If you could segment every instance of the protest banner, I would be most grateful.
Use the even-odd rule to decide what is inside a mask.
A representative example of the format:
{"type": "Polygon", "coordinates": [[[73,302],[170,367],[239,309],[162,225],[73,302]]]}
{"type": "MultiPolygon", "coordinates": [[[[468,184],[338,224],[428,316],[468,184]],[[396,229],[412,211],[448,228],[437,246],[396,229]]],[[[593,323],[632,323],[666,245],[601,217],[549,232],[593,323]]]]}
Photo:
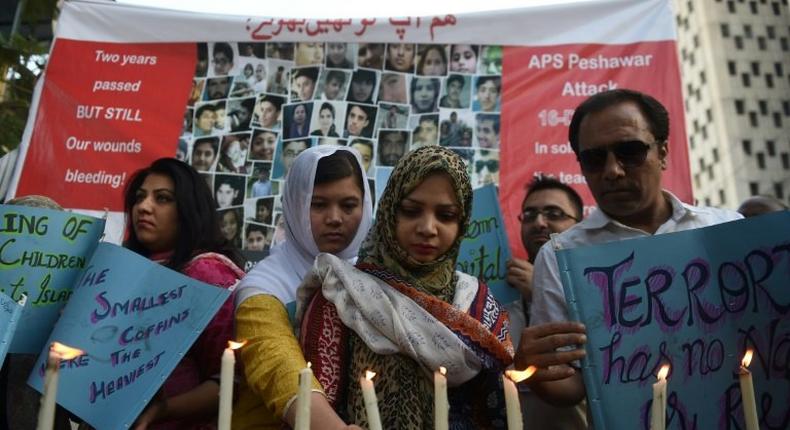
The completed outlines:
{"type": "MultiPolygon", "coordinates": [[[[86,351],[85,355],[61,362],[57,403],[98,429],[128,429],[229,296],[231,291],[200,282],[164,267],[124,248],[102,242],[76,281],[73,294],[47,343],[55,341],[86,351]]],[[[45,346],[27,383],[39,391],[43,391],[43,380],[48,351],[45,346]]]]}
{"type": "Polygon", "coordinates": [[[9,296],[14,301],[19,301],[23,294],[27,296],[27,302],[9,349],[10,353],[39,353],[61,310],[71,295],[74,281],[96,247],[104,229],[104,220],[72,213],[42,208],[8,205],[0,205],[0,292],[9,296]]]}
{"type": "Polygon", "coordinates": [[[518,299],[520,295],[517,289],[511,287],[506,283],[507,269],[506,264],[510,257],[506,234],[499,206],[496,188],[493,184],[474,190],[472,209],[473,208],[470,224],[460,248],[456,269],[474,276],[487,284],[493,295],[502,303],[508,303],[518,299]]]}
{"type": "Polygon", "coordinates": [[[0,367],[2,367],[7,352],[14,334],[27,297],[23,295],[19,302],[14,301],[4,293],[0,293],[0,367]]]}
{"type": "MultiPolygon", "coordinates": [[[[162,156],[178,156],[205,173],[210,186],[235,197],[219,203],[228,223],[238,226],[227,230],[228,239],[239,244],[239,233],[256,224],[271,228],[281,209],[265,192],[277,195],[294,155],[307,147],[324,143],[348,144],[361,152],[373,188],[381,194],[392,166],[406,150],[432,143],[454,148],[469,164],[474,188],[493,183],[501,185],[499,197],[506,226],[514,234],[525,185],[537,174],[552,175],[578,189],[589,207],[593,204],[567,142],[567,129],[574,107],[588,96],[605,89],[629,87],[651,93],[669,109],[672,124],[665,186],[684,201],[692,201],[673,13],[668,0],[601,0],[471,13],[426,16],[314,19],[226,15],[172,11],[114,3],[76,0],[65,2],[43,82],[34,102],[10,192],[62,196],[64,206],[86,210],[111,209],[109,240],[120,241],[122,228],[121,185],[133,171],[162,156]],[[258,201],[266,199],[273,212],[258,216],[258,201]],[[364,119],[353,126],[351,117],[364,119]]],[[[517,234],[510,235],[510,247],[515,256],[526,258],[517,234]]]]}
{"type": "Polygon", "coordinates": [[[742,357],[748,348],[754,349],[755,358],[751,364],[761,428],[786,428],[790,422],[789,400],[790,314],[790,212],[778,213],[687,231],[557,251],[558,262],[571,318],[583,322],[587,328],[586,358],[583,362],[583,375],[595,427],[609,429],[649,429],[652,398],[651,386],[660,367],[669,363],[670,373],[667,382],[666,424],[668,429],[743,429],[743,412],[738,377],[742,357]]]}

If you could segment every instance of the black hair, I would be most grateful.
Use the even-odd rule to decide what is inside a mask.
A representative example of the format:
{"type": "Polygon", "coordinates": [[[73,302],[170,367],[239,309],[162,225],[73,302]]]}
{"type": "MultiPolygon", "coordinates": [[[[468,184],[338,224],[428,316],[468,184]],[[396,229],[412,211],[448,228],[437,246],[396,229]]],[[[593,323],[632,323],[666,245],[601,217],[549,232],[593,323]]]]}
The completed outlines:
{"type": "Polygon", "coordinates": [[[132,212],[137,201],[137,192],[150,174],[159,174],[167,176],[173,181],[179,232],[175,248],[165,266],[179,270],[196,255],[203,252],[215,252],[225,255],[238,265],[242,265],[242,258],[236,249],[224,238],[220,229],[220,222],[212,192],[203,178],[195,169],[185,163],[172,158],[160,158],[147,167],[139,170],[132,175],[124,191],[124,209],[127,219],[127,239],[124,244],[125,247],[143,256],[150,256],[149,252],[136,236],[132,219],[132,212]]]}
{"type": "Polygon", "coordinates": [[[631,102],[635,103],[643,114],[651,132],[657,142],[667,142],[669,134],[669,117],[666,108],[657,100],[651,96],[634,90],[624,89],[616,89],[598,93],[585,100],[576,108],[569,127],[569,141],[574,152],[578,157],[579,151],[579,134],[581,124],[586,115],[603,111],[608,108],[622,103],[631,102]]]}
{"type": "Polygon", "coordinates": [[[319,109],[319,113],[324,110],[329,110],[332,114],[333,119],[335,116],[335,109],[333,105],[331,103],[327,102],[323,102],[320,107],[319,109]]]}
{"type": "MultiPolygon", "coordinates": [[[[479,49],[477,45],[468,45],[475,54],[475,57],[478,57],[479,53],[479,49]]],[[[455,50],[457,46],[461,46],[465,44],[455,44],[451,46],[451,55],[454,50],[455,50]]]]}
{"type": "Polygon", "coordinates": [[[528,184],[526,194],[521,205],[523,208],[524,203],[530,195],[538,191],[545,190],[553,190],[555,189],[563,192],[566,194],[574,209],[577,220],[581,220],[583,216],[583,203],[581,198],[577,192],[571,187],[552,177],[541,175],[536,177],[528,184]]]}
{"type": "Polygon", "coordinates": [[[498,94],[501,92],[501,80],[499,76],[480,76],[477,80],[475,89],[478,90],[484,84],[490,81],[494,83],[498,94]]]}
{"type": "Polygon", "coordinates": [[[448,66],[447,55],[444,46],[440,45],[421,45],[420,53],[420,57],[417,66],[417,74],[423,75],[423,71],[425,59],[430,51],[437,51],[446,67],[448,66]]]}
{"type": "Polygon", "coordinates": [[[465,80],[462,75],[452,74],[454,75],[450,75],[447,79],[447,86],[453,82],[457,82],[461,84],[462,87],[465,86],[465,80]]]}
{"type": "Polygon", "coordinates": [[[484,121],[493,121],[493,128],[498,135],[500,131],[500,116],[497,114],[477,114],[476,119],[477,123],[484,121]]]}
{"type": "Polygon", "coordinates": [[[205,137],[196,139],[193,145],[193,150],[199,146],[205,144],[209,144],[212,148],[215,156],[217,155],[219,147],[219,137],[205,137]]]}
{"type": "Polygon", "coordinates": [[[346,125],[352,108],[356,107],[363,111],[367,118],[368,123],[366,127],[361,130],[360,136],[365,137],[369,137],[372,135],[375,124],[376,115],[377,111],[375,106],[368,105],[364,104],[348,103],[347,108],[345,120],[346,120],[346,125]]]}
{"type": "Polygon", "coordinates": [[[349,177],[353,177],[364,199],[364,193],[363,176],[359,166],[359,163],[353,153],[345,150],[338,150],[332,154],[322,158],[318,161],[315,174],[314,185],[326,184],[349,177]]]}
{"type": "Polygon", "coordinates": [[[262,225],[252,224],[248,223],[246,229],[245,234],[245,238],[250,235],[251,232],[259,232],[266,236],[267,232],[267,227],[262,225]]]}
{"type": "Polygon", "coordinates": [[[198,118],[206,111],[210,111],[214,112],[217,110],[217,106],[211,103],[206,104],[202,105],[196,110],[195,115],[195,117],[198,118]]]}
{"type": "Polygon", "coordinates": [[[341,87],[345,82],[346,78],[346,74],[344,72],[335,70],[329,70],[326,77],[326,82],[328,82],[334,80],[340,83],[341,87]]]}
{"type": "Polygon", "coordinates": [[[352,145],[361,144],[369,147],[371,151],[372,154],[373,150],[373,143],[369,140],[361,138],[356,138],[347,143],[350,148],[352,145]]]}
{"type": "Polygon", "coordinates": [[[218,42],[213,45],[212,57],[219,53],[223,53],[228,58],[229,62],[233,63],[234,56],[233,51],[229,43],[223,42],[218,42]]]}
{"type": "Polygon", "coordinates": [[[293,69],[292,72],[293,75],[292,78],[295,82],[296,78],[304,76],[310,78],[314,83],[317,79],[318,75],[318,67],[304,67],[306,68],[293,69]]]}
{"type": "Polygon", "coordinates": [[[284,102],[284,98],[270,95],[263,95],[260,99],[260,103],[267,102],[271,103],[274,107],[275,106],[278,111],[280,111],[284,102]]]}
{"type": "Polygon", "coordinates": [[[413,113],[422,113],[435,112],[437,107],[437,102],[441,84],[439,78],[423,77],[415,77],[411,80],[410,87],[411,104],[413,108],[413,113]],[[418,110],[414,98],[414,94],[416,90],[417,84],[421,80],[428,80],[433,88],[434,90],[434,97],[431,108],[429,110],[423,111],[418,110]]]}

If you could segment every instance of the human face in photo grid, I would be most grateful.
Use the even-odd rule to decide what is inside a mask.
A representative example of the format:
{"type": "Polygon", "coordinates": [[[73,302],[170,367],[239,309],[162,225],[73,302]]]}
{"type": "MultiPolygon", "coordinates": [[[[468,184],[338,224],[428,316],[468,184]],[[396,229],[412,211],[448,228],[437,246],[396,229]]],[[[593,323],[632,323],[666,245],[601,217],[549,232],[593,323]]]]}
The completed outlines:
{"type": "Polygon", "coordinates": [[[279,111],[274,104],[269,101],[265,100],[259,104],[259,120],[263,128],[270,128],[275,126],[279,118],[279,111]]]}
{"type": "Polygon", "coordinates": [[[223,183],[216,189],[216,201],[219,208],[225,208],[231,206],[238,192],[227,183],[223,183]]]}
{"type": "Polygon", "coordinates": [[[251,230],[248,234],[246,238],[246,249],[252,251],[263,251],[265,248],[266,240],[264,233],[258,230],[251,230]]]}
{"type": "Polygon", "coordinates": [[[196,124],[199,129],[205,133],[210,133],[215,125],[216,119],[216,111],[209,109],[204,109],[201,113],[197,120],[196,124]]]}
{"type": "Polygon", "coordinates": [[[420,123],[416,141],[423,144],[436,144],[438,139],[438,129],[436,123],[430,120],[426,120],[421,122],[420,123]]]}
{"type": "Polygon", "coordinates": [[[359,152],[362,161],[363,169],[367,172],[370,166],[372,159],[373,155],[372,146],[367,144],[357,143],[352,143],[350,146],[359,152]]]}
{"type": "Polygon", "coordinates": [[[332,125],[334,121],[334,115],[330,109],[320,109],[319,116],[318,120],[320,129],[326,133],[332,125]]]}
{"type": "Polygon", "coordinates": [[[324,54],[322,43],[304,42],[297,42],[296,47],[295,62],[296,66],[320,64],[323,62],[324,54]]]}
{"type": "Polygon", "coordinates": [[[390,65],[394,70],[402,72],[408,72],[412,71],[415,52],[415,46],[412,44],[388,44],[388,60],[390,65]]]}
{"type": "Polygon", "coordinates": [[[374,85],[373,81],[363,80],[352,80],[351,85],[351,95],[350,99],[354,101],[365,102],[369,100],[372,94],[374,85]]]}
{"type": "Polygon", "coordinates": [[[429,263],[435,261],[447,253],[455,241],[460,231],[459,219],[461,212],[450,178],[445,174],[435,174],[429,176],[401,201],[397,209],[396,222],[396,239],[399,246],[414,260],[421,263],[429,263]]]}
{"type": "Polygon", "coordinates": [[[451,49],[450,67],[452,72],[469,73],[475,73],[476,70],[477,56],[471,45],[453,45],[451,49]]]}
{"type": "Polygon", "coordinates": [[[277,135],[272,132],[262,132],[257,134],[253,140],[250,153],[251,158],[261,160],[272,160],[273,153],[276,145],[277,135]]]}
{"type": "Polygon", "coordinates": [[[346,58],[347,45],[344,43],[327,43],[327,55],[328,59],[331,64],[336,65],[340,64],[344,62],[346,58]]]}
{"type": "Polygon", "coordinates": [[[231,211],[227,211],[222,214],[221,221],[221,231],[226,240],[231,241],[235,239],[238,233],[239,229],[238,221],[236,215],[231,211]]]}
{"type": "Polygon", "coordinates": [[[463,88],[463,83],[453,80],[447,84],[447,96],[453,105],[459,105],[461,101],[461,92],[463,88]]]}
{"type": "Polygon", "coordinates": [[[337,100],[340,96],[340,92],[342,88],[342,84],[339,80],[335,79],[328,79],[325,84],[324,93],[326,99],[331,100],[337,100]]]}
{"type": "Polygon", "coordinates": [[[403,75],[392,73],[386,73],[382,78],[378,97],[379,101],[384,101],[396,103],[407,103],[405,78],[403,75]]]}
{"type": "Polygon", "coordinates": [[[265,68],[263,64],[258,64],[255,69],[255,78],[256,82],[261,82],[265,80],[266,74],[265,68]]]}
{"type": "Polygon", "coordinates": [[[347,130],[349,134],[355,136],[359,136],[369,123],[368,115],[363,109],[358,106],[352,106],[349,113],[347,121],[347,130]]]}
{"type": "Polygon", "coordinates": [[[217,51],[213,54],[213,58],[214,70],[215,75],[220,76],[229,74],[229,73],[233,66],[233,62],[226,56],[224,52],[217,51]]]}
{"type": "Polygon", "coordinates": [[[354,175],[345,178],[327,183],[315,185],[311,199],[310,216],[312,236],[320,252],[337,253],[348,247],[355,235],[362,218],[363,208],[363,194],[354,175]]]}
{"type": "Polygon", "coordinates": [[[432,79],[415,78],[414,94],[412,94],[414,106],[421,112],[430,111],[433,106],[436,96],[436,90],[431,80],[432,79]]]}
{"type": "Polygon", "coordinates": [[[424,75],[435,76],[441,76],[446,74],[447,69],[447,65],[442,56],[437,50],[441,48],[431,48],[425,53],[425,57],[423,61],[423,70],[419,71],[424,75]]]}
{"type": "Polygon", "coordinates": [[[499,135],[495,129],[493,120],[478,120],[476,127],[478,141],[478,145],[483,148],[499,148],[499,135]]]}
{"type": "Polygon", "coordinates": [[[135,202],[131,209],[132,225],[135,235],[140,243],[150,252],[162,252],[174,249],[178,236],[179,228],[177,204],[175,198],[175,187],[172,179],[166,175],[151,172],[144,180],[142,184],[135,194],[135,202]]]}
{"type": "Polygon", "coordinates": [[[306,109],[304,105],[298,105],[294,108],[293,121],[296,125],[302,125],[305,123],[306,119],[306,109]]]}
{"type": "Polygon", "coordinates": [[[304,141],[298,140],[300,141],[291,141],[284,144],[283,149],[282,160],[285,172],[288,172],[295,159],[298,154],[307,149],[307,143],[304,141]]]}
{"type": "Polygon", "coordinates": [[[195,145],[192,156],[192,166],[199,171],[209,171],[213,164],[216,155],[213,146],[207,142],[202,142],[195,145]]]}
{"type": "Polygon", "coordinates": [[[494,81],[493,80],[489,80],[477,87],[477,98],[480,105],[481,111],[488,112],[495,111],[497,102],[499,95],[499,91],[494,81]]]}
{"type": "Polygon", "coordinates": [[[228,93],[230,86],[230,77],[224,77],[222,78],[214,78],[208,79],[207,88],[208,98],[212,100],[220,99],[225,98],[228,93]]]}
{"type": "Polygon", "coordinates": [[[294,86],[293,90],[298,96],[300,100],[310,100],[313,94],[315,86],[315,81],[311,78],[307,76],[298,76],[294,81],[294,86]]]}

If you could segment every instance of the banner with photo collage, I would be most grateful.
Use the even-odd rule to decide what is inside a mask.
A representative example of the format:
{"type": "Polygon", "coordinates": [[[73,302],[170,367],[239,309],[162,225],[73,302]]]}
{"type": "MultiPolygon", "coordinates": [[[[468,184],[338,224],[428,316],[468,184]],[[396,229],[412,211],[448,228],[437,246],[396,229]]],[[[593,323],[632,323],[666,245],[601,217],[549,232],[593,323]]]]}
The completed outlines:
{"type": "Polygon", "coordinates": [[[488,184],[499,184],[499,144],[502,47],[497,45],[382,43],[347,43],[215,42],[197,44],[197,67],[185,115],[178,155],[202,172],[215,193],[226,237],[245,250],[264,251],[283,237],[283,232],[276,228],[282,217],[278,195],[295,156],[308,147],[327,144],[352,146],[361,153],[371,188],[378,199],[393,167],[406,152],[421,146],[437,144],[451,148],[468,162],[470,175],[476,188],[488,184]]]}

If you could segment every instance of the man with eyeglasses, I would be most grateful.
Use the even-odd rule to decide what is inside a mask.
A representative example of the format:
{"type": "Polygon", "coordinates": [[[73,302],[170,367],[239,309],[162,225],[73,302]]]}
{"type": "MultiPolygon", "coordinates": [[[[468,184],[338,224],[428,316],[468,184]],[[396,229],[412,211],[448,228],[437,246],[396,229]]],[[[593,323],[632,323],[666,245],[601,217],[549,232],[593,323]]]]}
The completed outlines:
{"type": "MultiPolygon", "coordinates": [[[[563,249],[698,228],[741,218],[740,214],[732,211],[687,205],[661,186],[662,173],[667,167],[669,119],[666,109],[653,97],[631,90],[619,89],[596,94],[584,101],[575,111],[569,130],[569,140],[598,208],[583,221],[558,236],[556,241],[563,249]]],[[[586,340],[584,324],[569,321],[555,254],[550,244],[542,247],[535,261],[533,280],[534,284],[530,326],[523,331],[515,360],[516,367],[520,369],[536,364],[540,370],[529,379],[530,388],[548,402],[557,405],[575,404],[586,396],[581,373],[576,364],[586,354],[581,346],[586,340]]]]}
{"type": "Polygon", "coordinates": [[[218,42],[214,44],[212,54],[213,71],[215,76],[224,76],[229,75],[233,67],[233,61],[234,55],[233,50],[229,44],[225,42],[218,42]]]}
{"type": "MultiPolygon", "coordinates": [[[[512,341],[518,344],[521,331],[529,322],[529,305],[532,299],[533,271],[533,264],[541,246],[549,241],[549,234],[560,233],[570,228],[581,220],[583,215],[583,201],[573,188],[552,177],[538,176],[530,183],[521,206],[522,210],[518,217],[521,224],[521,238],[528,255],[528,260],[514,259],[507,263],[507,283],[521,292],[522,299],[506,305],[510,317],[512,341]]],[[[584,404],[567,407],[555,407],[544,402],[534,394],[520,386],[520,393],[525,428],[580,430],[588,428],[584,404]]]]}

